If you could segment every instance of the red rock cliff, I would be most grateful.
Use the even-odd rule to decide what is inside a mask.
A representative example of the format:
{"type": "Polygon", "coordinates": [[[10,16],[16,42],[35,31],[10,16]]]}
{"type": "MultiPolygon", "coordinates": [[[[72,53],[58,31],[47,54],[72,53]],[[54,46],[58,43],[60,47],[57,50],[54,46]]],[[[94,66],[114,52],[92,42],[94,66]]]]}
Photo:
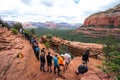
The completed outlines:
{"type": "Polygon", "coordinates": [[[120,4],[116,5],[115,7],[105,11],[96,13],[92,15],[85,19],[87,20],[84,21],[84,25],[82,26],[93,26],[102,27],[109,26],[113,26],[117,27],[120,26],[120,4]]]}

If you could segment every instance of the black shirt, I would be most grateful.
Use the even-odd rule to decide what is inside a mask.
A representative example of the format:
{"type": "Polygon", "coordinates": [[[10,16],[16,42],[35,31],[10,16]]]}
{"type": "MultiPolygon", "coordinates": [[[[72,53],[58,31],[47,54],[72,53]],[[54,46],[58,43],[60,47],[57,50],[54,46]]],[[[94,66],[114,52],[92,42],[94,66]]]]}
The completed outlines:
{"type": "Polygon", "coordinates": [[[47,57],[46,55],[47,61],[48,63],[52,63],[52,59],[53,57],[52,56],[48,54],[47,57]]]}
{"type": "Polygon", "coordinates": [[[89,61],[89,55],[85,53],[85,54],[82,55],[82,60],[85,61],[89,61]]]}
{"type": "Polygon", "coordinates": [[[40,61],[45,63],[45,57],[44,56],[40,56],[40,61]]]}

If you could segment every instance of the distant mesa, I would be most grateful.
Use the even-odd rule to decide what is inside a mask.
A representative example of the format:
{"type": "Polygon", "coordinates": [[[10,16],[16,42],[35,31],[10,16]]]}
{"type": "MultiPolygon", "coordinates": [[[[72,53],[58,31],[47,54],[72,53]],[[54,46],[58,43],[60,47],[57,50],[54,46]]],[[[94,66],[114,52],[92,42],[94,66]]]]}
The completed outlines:
{"type": "Polygon", "coordinates": [[[105,11],[96,13],[92,15],[91,15],[85,19],[83,27],[84,26],[86,26],[86,27],[90,26],[95,27],[93,26],[98,27],[103,27],[110,26],[119,27],[120,25],[120,4],[117,5],[112,8],[105,11]]]}
{"type": "MultiPolygon", "coordinates": [[[[79,23],[73,23],[75,24],[70,23],[66,23],[64,22],[58,23],[50,21],[48,21],[43,23],[41,22],[26,22],[22,23],[25,29],[26,28],[37,28],[41,27],[48,28],[69,28],[72,29],[70,28],[75,29],[77,27],[81,26],[83,24],[79,23]]],[[[6,22],[12,26],[14,22],[15,21],[8,21],[6,22]]]]}
{"type": "Polygon", "coordinates": [[[38,27],[52,28],[75,28],[81,26],[77,24],[79,23],[77,23],[73,25],[69,23],[61,22],[62,23],[57,23],[50,21],[48,21],[44,23],[40,22],[35,22],[23,23],[24,27],[28,28],[26,27],[30,28],[31,26],[35,28],[38,27]]]}

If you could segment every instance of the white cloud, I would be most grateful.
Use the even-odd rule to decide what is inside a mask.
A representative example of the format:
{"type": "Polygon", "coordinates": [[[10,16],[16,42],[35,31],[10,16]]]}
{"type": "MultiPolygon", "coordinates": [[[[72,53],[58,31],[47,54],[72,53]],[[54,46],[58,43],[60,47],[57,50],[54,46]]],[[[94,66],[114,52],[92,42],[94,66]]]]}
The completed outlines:
{"type": "Polygon", "coordinates": [[[83,22],[85,18],[93,13],[100,11],[102,11],[108,9],[109,7],[113,7],[116,4],[120,2],[120,0],[0,0],[0,14],[4,20],[11,20],[23,22],[29,21],[40,22],[53,21],[57,22],[61,22],[78,23],[83,23],[83,22]],[[14,14],[9,14],[12,13],[14,14]],[[60,17],[61,16],[63,17],[60,17]]]}

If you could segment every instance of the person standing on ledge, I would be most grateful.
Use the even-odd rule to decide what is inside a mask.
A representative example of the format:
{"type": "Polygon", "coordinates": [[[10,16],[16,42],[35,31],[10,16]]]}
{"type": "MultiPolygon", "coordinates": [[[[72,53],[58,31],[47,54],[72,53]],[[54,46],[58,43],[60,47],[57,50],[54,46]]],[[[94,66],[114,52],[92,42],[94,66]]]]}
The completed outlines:
{"type": "Polygon", "coordinates": [[[88,60],[89,61],[90,49],[88,49],[83,53],[82,57],[82,61],[85,62],[86,67],[87,65],[88,60]]]}

